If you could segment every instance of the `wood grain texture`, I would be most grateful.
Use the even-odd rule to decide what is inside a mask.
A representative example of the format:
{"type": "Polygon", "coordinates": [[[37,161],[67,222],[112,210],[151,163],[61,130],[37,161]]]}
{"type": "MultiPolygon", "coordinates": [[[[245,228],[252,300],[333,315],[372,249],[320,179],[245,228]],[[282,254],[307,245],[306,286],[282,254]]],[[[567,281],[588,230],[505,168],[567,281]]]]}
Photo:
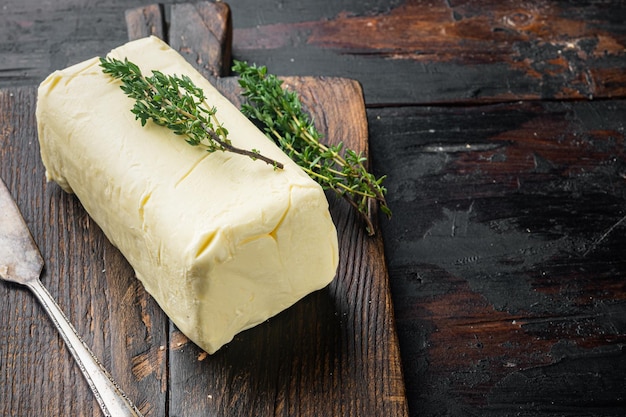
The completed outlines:
{"type": "MultiPolygon", "coordinates": [[[[166,316],[136,282],[133,272],[116,249],[111,246],[98,227],[88,216],[76,198],[45,182],[44,169],[40,160],[34,113],[36,100],[36,90],[33,86],[0,90],[0,172],[22,212],[46,263],[42,277],[44,283],[83,338],[142,411],[151,411],[153,415],[164,415],[167,368],[161,348],[167,346],[166,316]],[[140,371],[141,359],[146,356],[149,367],[140,371]]],[[[0,393],[0,415],[70,415],[99,414],[100,410],[80,372],[44,311],[40,308],[31,294],[17,286],[1,284],[2,318],[0,325],[0,366],[3,384],[0,393]]]]}
{"type": "MultiPolygon", "coordinates": [[[[170,359],[172,415],[198,415],[210,409],[218,415],[248,415],[250,410],[263,415],[330,415],[363,416],[406,415],[407,411],[399,352],[381,236],[368,239],[361,224],[347,204],[329,195],[332,205],[331,211],[340,237],[340,266],[336,278],[326,290],[311,295],[268,323],[240,334],[224,350],[209,358],[172,326],[170,359]],[[188,381],[194,381],[191,389],[188,381]]],[[[330,142],[343,141],[348,146],[368,154],[368,130],[362,91],[357,81],[337,78],[292,77],[284,79],[285,87],[297,90],[305,107],[312,115],[318,128],[330,142]]],[[[172,24],[166,35],[174,48],[186,52],[189,62],[211,76],[227,73],[230,66],[230,55],[217,58],[210,52],[200,59],[202,51],[229,49],[232,29],[227,5],[201,3],[193,5],[178,5],[172,8],[172,21],[206,22],[217,16],[217,24],[197,24],[201,27],[218,27],[213,30],[194,30],[180,24],[172,24]],[[175,39],[184,39],[184,45],[179,44],[175,39]]],[[[235,78],[220,78],[215,81],[218,88],[235,103],[240,104],[239,89],[235,78]]]]}
{"type": "Polygon", "coordinates": [[[162,4],[153,4],[146,6],[125,10],[125,19],[128,30],[128,39],[131,40],[151,36],[155,36],[161,39],[165,40],[165,23],[164,8],[162,4]]]}
{"type": "MultiPolygon", "coordinates": [[[[278,72],[301,75],[345,75],[358,79],[364,87],[366,101],[369,105],[511,101],[526,99],[573,99],[623,96],[625,80],[623,72],[614,70],[626,55],[626,36],[616,23],[626,19],[626,9],[623,2],[585,1],[580,2],[560,1],[475,0],[463,1],[406,0],[374,4],[351,5],[351,9],[340,9],[341,5],[333,6],[337,13],[332,17],[315,15],[313,10],[297,11],[308,18],[286,23],[281,15],[283,9],[263,14],[263,23],[247,24],[235,29],[234,55],[269,65],[278,72]],[[271,50],[271,58],[263,58],[271,50]]],[[[234,8],[243,2],[233,1],[234,8]]]]}
{"type": "Polygon", "coordinates": [[[226,3],[216,2],[203,2],[172,5],[170,29],[168,33],[168,42],[172,48],[177,50],[207,78],[211,79],[229,74],[230,70],[232,42],[232,22],[230,8],[226,3]]]}
{"type": "MultiPolygon", "coordinates": [[[[173,415],[196,415],[207,408],[216,410],[217,415],[247,415],[250,409],[262,415],[339,415],[352,416],[387,415],[402,416],[407,412],[400,358],[397,341],[381,234],[372,239],[367,237],[363,226],[346,203],[330,195],[331,210],[340,238],[340,266],[336,278],[326,290],[311,295],[265,325],[242,333],[224,350],[209,358],[194,346],[186,346],[184,336],[174,333],[170,338],[177,341],[171,360],[172,383],[174,387],[184,386],[191,378],[196,395],[177,396],[182,392],[176,388],[173,415]],[[197,401],[196,397],[209,398],[206,404],[197,401]]],[[[301,77],[285,77],[285,85],[298,91],[306,108],[311,109],[318,127],[332,141],[344,140],[347,146],[367,152],[367,126],[360,87],[354,80],[301,77]]],[[[228,97],[238,90],[234,78],[220,80],[220,86],[228,97]]]]}
{"type": "MultiPolygon", "coordinates": [[[[625,416],[624,293],[623,236],[626,223],[623,198],[624,70],[625,2],[618,0],[495,1],[491,0],[280,0],[229,0],[233,25],[233,57],[261,64],[286,77],[311,76],[347,77],[361,81],[367,107],[373,166],[379,174],[387,174],[394,219],[381,219],[411,416],[625,416]]],[[[138,0],[55,0],[5,0],[0,9],[0,87],[35,84],[51,71],[102,53],[128,40],[124,10],[146,5],[138,0]]],[[[59,407],[73,413],[77,409],[58,404],[75,393],[80,376],[68,359],[53,355],[50,362],[32,353],[64,349],[60,341],[45,321],[24,328],[14,320],[1,329],[14,340],[43,336],[43,347],[9,347],[0,340],[0,380],[28,377],[27,389],[0,393],[0,415],[8,409],[49,416],[59,407]],[[31,386],[41,387],[49,396],[29,404],[20,401],[31,386]],[[56,394],[46,378],[62,373],[65,386],[56,394]]],[[[29,221],[41,234],[58,222],[65,240],[74,229],[59,213],[78,209],[66,204],[49,208],[29,200],[48,201],[44,185],[30,193],[12,174],[14,167],[33,163],[11,156],[4,141],[0,147],[0,175],[10,180],[29,221]],[[39,223],[40,214],[55,209],[50,221],[39,223]]],[[[3,296],[16,297],[11,320],[41,315],[26,293],[0,288],[3,296]]],[[[23,115],[12,114],[13,138],[29,138],[32,126],[20,131],[23,115]]],[[[168,346],[192,357],[185,340],[174,329],[168,346]]],[[[289,395],[276,396],[276,410],[286,415],[295,410],[289,395]]],[[[136,373],[141,376],[148,368],[150,351],[134,360],[136,373]]],[[[255,398],[241,394],[247,404],[259,404],[273,392],[267,389],[255,398]]],[[[269,387],[268,378],[247,381],[248,386],[269,387]]],[[[245,364],[231,378],[241,387],[245,364]]],[[[189,387],[195,380],[178,375],[179,385],[189,387]]],[[[237,409],[237,397],[219,399],[237,409]]],[[[58,279],[45,276],[44,283],[62,286],[58,279]]],[[[166,0],[165,16],[170,5],[187,1],[166,0]]],[[[282,381],[284,386],[301,387],[297,382],[282,381]]],[[[7,126],[7,116],[0,113],[1,126],[7,126]]]]}
{"type": "MultiPolygon", "coordinates": [[[[522,1],[514,0],[446,0],[306,1],[232,0],[228,3],[235,18],[232,53],[235,57],[268,66],[275,73],[300,76],[336,76],[357,79],[362,83],[367,106],[428,103],[513,101],[523,99],[574,99],[624,97],[626,82],[622,63],[625,58],[626,38],[622,24],[626,19],[626,6],[623,1],[587,0],[522,1]]],[[[137,0],[91,2],[76,0],[63,0],[28,8],[29,1],[7,0],[10,6],[0,14],[0,85],[40,81],[51,71],[105,52],[124,41],[127,35],[122,17],[125,10],[145,5],[137,0]]],[[[165,4],[178,4],[185,0],[169,0],[165,4]]]]}
{"type": "Polygon", "coordinates": [[[397,217],[383,227],[399,333],[412,335],[400,341],[404,362],[413,364],[405,372],[412,415],[550,416],[624,416],[626,374],[626,263],[623,252],[626,241],[626,176],[625,139],[626,101],[521,103],[484,106],[375,109],[368,111],[375,168],[389,173],[389,203],[397,217]]]}
{"type": "MultiPolygon", "coordinates": [[[[341,264],[332,285],[311,295],[268,322],[237,335],[234,340],[211,357],[197,347],[176,329],[135,279],[131,268],[85,213],[77,199],[64,193],[54,184],[45,184],[38,150],[34,116],[35,88],[3,90],[0,112],[9,116],[2,119],[2,176],[13,190],[24,190],[21,208],[28,220],[47,224],[47,229],[33,228],[33,234],[48,264],[44,281],[57,277],[50,290],[61,302],[95,351],[147,416],[221,415],[225,416],[284,415],[404,416],[408,412],[381,233],[374,238],[367,237],[363,225],[347,203],[330,195],[331,213],[339,231],[341,264]],[[41,205],[53,212],[37,212],[41,205]]],[[[17,352],[33,350],[33,339],[10,337],[11,329],[23,320],[2,323],[3,345],[1,360],[8,364],[1,394],[5,414],[45,415],[98,414],[99,410],[68,355],[63,356],[62,368],[72,373],[64,379],[53,374],[60,366],[52,361],[47,388],[41,390],[28,379],[34,365],[16,361],[17,352]],[[41,395],[57,398],[56,402],[42,404],[30,399],[41,395]],[[29,397],[13,395],[15,389],[32,392],[29,397]]],[[[368,129],[362,91],[357,81],[335,78],[286,77],[286,85],[299,91],[305,106],[313,114],[319,129],[331,141],[343,140],[353,148],[368,153],[368,129]]],[[[178,47],[194,57],[213,50],[205,56],[213,60],[222,45],[228,45],[228,35],[207,41],[207,33],[173,25],[162,34],[170,39],[185,39],[178,47]]],[[[126,15],[128,24],[145,26],[128,31],[135,34],[157,33],[153,23],[161,21],[158,8],[150,7],[147,11],[133,10],[126,15]]],[[[173,20],[179,11],[187,20],[195,12],[206,22],[212,18],[201,3],[191,8],[180,6],[171,10],[173,20]]],[[[5,286],[9,303],[0,308],[11,309],[11,319],[17,316],[11,297],[18,293],[28,306],[35,303],[28,295],[5,286]]],[[[219,88],[233,98],[238,90],[235,78],[219,79],[219,88]]],[[[197,67],[218,68],[230,59],[211,62],[192,60],[197,67]]],[[[216,33],[230,27],[220,7],[216,33]]],[[[59,342],[38,354],[45,358],[53,350],[58,357],[59,342]]],[[[58,339],[52,331],[48,338],[58,339]]]]}

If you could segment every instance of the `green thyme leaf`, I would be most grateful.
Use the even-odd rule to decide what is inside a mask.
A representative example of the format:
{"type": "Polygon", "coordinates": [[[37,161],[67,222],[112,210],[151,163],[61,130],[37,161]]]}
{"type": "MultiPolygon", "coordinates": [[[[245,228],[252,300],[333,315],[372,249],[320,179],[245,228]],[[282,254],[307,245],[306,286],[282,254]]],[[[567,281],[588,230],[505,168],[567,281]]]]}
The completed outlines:
{"type": "Polygon", "coordinates": [[[178,135],[184,136],[186,141],[193,146],[204,146],[208,152],[227,151],[243,155],[255,160],[261,160],[275,168],[282,169],[282,164],[257,152],[238,148],[232,145],[228,137],[228,130],[221,125],[216,116],[217,109],[207,105],[203,90],[195,85],[191,79],[187,76],[166,75],[159,71],[153,71],[151,76],[144,76],[138,66],[127,59],[123,61],[108,57],[100,59],[100,65],[103,72],[122,82],[121,89],[129,97],[136,101],[131,111],[143,127],[150,120],[157,124],[168,128],[178,135]]]}
{"type": "Polygon", "coordinates": [[[250,119],[261,123],[265,133],[306,172],[324,188],[332,190],[345,199],[356,208],[365,222],[369,233],[374,233],[370,210],[370,201],[378,202],[382,212],[391,217],[391,212],[385,200],[386,189],[382,184],[385,177],[377,178],[363,167],[366,160],[364,156],[350,149],[344,149],[343,142],[333,146],[325,145],[319,141],[322,136],[303,109],[297,93],[283,88],[281,79],[268,73],[265,66],[250,65],[241,61],[234,61],[233,71],[239,74],[239,82],[245,100],[240,110],[250,119]]]}

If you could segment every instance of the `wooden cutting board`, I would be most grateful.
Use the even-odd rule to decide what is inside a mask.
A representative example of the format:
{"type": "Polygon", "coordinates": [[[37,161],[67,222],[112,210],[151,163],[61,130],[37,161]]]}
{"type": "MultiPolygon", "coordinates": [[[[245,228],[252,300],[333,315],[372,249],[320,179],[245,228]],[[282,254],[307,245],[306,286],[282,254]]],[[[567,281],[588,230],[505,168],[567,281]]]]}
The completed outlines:
{"type": "MultiPolygon", "coordinates": [[[[39,157],[35,116],[36,86],[0,90],[0,174],[17,202],[46,261],[42,280],[87,342],[146,416],[404,416],[408,414],[381,234],[369,238],[361,222],[346,202],[329,195],[332,215],[338,229],[340,245],[340,265],[335,280],[326,288],[311,295],[269,321],[242,333],[214,355],[207,355],[178,331],[134,277],[132,269],[81,207],[79,200],[44,180],[44,169],[39,157]]],[[[33,297],[19,287],[4,283],[0,285],[0,401],[1,415],[101,415],[98,406],[64,345],[33,297]]],[[[153,34],[166,40],[215,83],[225,95],[238,104],[238,89],[235,77],[228,77],[232,34],[230,11],[225,2],[173,5],[166,23],[163,6],[153,5],[128,11],[126,17],[130,39],[153,34]]],[[[354,80],[334,78],[284,77],[285,85],[297,90],[328,142],[344,141],[347,146],[368,154],[367,120],[360,85],[354,80]]]]}

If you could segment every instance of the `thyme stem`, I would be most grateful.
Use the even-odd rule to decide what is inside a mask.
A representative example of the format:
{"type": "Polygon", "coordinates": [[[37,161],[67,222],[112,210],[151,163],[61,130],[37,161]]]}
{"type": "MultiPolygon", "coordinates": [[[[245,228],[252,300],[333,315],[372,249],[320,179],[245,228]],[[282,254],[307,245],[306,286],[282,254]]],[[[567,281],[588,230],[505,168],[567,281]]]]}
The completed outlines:
{"type": "Polygon", "coordinates": [[[254,160],[260,160],[272,166],[276,169],[283,169],[283,164],[261,154],[257,151],[242,149],[234,146],[228,138],[228,132],[216,118],[216,109],[209,106],[202,90],[193,84],[192,80],[186,76],[179,77],[174,75],[167,76],[158,71],[152,71],[152,76],[144,76],[138,66],[127,59],[123,61],[108,57],[100,59],[100,65],[104,73],[122,81],[121,88],[127,96],[136,100],[132,112],[144,127],[148,119],[159,125],[167,127],[176,134],[185,136],[188,143],[194,146],[202,145],[210,152],[219,151],[227,151],[246,156],[254,160]]]}
{"type": "Polygon", "coordinates": [[[382,212],[391,217],[391,211],[387,205],[385,198],[386,190],[382,183],[385,177],[377,178],[366,170],[363,164],[366,159],[361,155],[350,149],[344,149],[343,143],[333,146],[326,145],[320,142],[321,136],[306,113],[302,110],[302,106],[296,93],[283,89],[281,80],[274,75],[267,73],[267,67],[251,65],[241,61],[235,61],[233,70],[239,74],[239,81],[245,101],[241,111],[249,118],[262,124],[266,135],[277,143],[296,163],[325,189],[330,189],[347,200],[352,206],[356,208],[363,219],[370,234],[374,233],[370,210],[370,202],[377,202],[382,212]]]}

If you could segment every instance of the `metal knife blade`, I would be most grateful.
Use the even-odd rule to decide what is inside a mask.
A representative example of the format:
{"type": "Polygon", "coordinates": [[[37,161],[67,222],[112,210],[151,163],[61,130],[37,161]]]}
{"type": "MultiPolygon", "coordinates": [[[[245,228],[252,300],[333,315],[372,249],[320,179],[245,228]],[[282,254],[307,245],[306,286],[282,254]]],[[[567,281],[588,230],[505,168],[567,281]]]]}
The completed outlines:
{"type": "Polygon", "coordinates": [[[44,264],[42,257],[18,208],[4,182],[0,178],[0,276],[6,280],[24,284],[31,279],[39,277],[44,264]]]}

